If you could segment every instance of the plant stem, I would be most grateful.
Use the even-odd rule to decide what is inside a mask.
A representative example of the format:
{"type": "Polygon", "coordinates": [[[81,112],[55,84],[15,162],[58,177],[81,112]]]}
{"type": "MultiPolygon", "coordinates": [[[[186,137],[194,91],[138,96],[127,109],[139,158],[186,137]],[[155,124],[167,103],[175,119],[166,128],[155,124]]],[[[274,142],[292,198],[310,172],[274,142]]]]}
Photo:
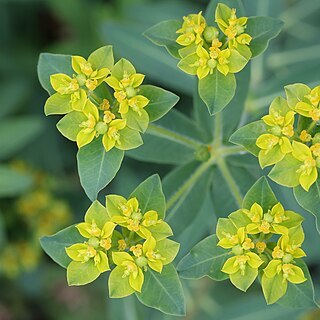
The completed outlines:
{"type": "Polygon", "coordinates": [[[202,146],[204,144],[191,138],[178,133],[172,131],[168,129],[151,124],[150,124],[147,132],[152,135],[163,137],[175,142],[183,145],[188,147],[189,148],[196,150],[202,146]]]}
{"type": "Polygon", "coordinates": [[[215,115],[214,124],[214,140],[213,145],[216,147],[220,146],[222,141],[222,115],[220,111],[219,113],[215,115]]]}
{"type": "MultiPolygon", "coordinates": [[[[175,204],[184,193],[185,192],[195,184],[198,180],[207,170],[210,166],[214,164],[215,160],[214,156],[212,158],[208,160],[208,161],[201,164],[194,172],[177,191],[168,199],[167,204],[167,211],[169,211],[175,204]]],[[[167,222],[171,218],[172,214],[167,215],[167,222]]]]}
{"type": "Polygon", "coordinates": [[[308,126],[307,130],[308,134],[317,124],[317,121],[314,121],[308,126]]]}
{"type": "Polygon", "coordinates": [[[217,165],[221,172],[231,191],[233,196],[236,201],[237,204],[240,208],[242,205],[243,199],[241,194],[236,183],[233,178],[231,173],[230,172],[228,167],[225,162],[224,158],[220,157],[219,157],[216,162],[217,162],[217,165]]]}

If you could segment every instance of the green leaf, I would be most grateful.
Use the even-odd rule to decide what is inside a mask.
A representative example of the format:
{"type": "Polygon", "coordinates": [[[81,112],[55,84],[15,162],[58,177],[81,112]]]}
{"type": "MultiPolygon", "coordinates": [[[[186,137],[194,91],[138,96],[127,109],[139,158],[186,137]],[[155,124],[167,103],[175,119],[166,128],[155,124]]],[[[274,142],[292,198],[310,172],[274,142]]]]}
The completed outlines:
{"type": "Polygon", "coordinates": [[[40,241],[41,246],[50,258],[62,267],[67,268],[71,260],[66,253],[65,248],[70,246],[76,243],[83,243],[86,239],[81,236],[75,225],[68,227],[51,236],[46,236],[41,238],[40,241]]]}
{"type": "Polygon", "coordinates": [[[149,85],[142,85],[139,89],[139,94],[140,94],[146,97],[150,100],[149,104],[144,108],[148,112],[150,121],[151,122],[155,121],[161,118],[166,114],[176,105],[180,98],[175,94],[161,88],[149,85]]]}
{"type": "Polygon", "coordinates": [[[185,315],[186,311],[185,299],[182,286],[177,273],[173,265],[171,264],[166,266],[165,265],[161,273],[156,272],[149,268],[145,274],[145,278],[141,293],[136,293],[139,300],[145,305],[159,310],[167,314],[180,316],[185,315]]]}
{"type": "Polygon", "coordinates": [[[163,188],[165,196],[167,200],[167,216],[166,220],[170,225],[176,235],[180,233],[193,222],[197,214],[201,208],[208,191],[209,185],[212,180],[212,175],[209,171],[210,165],[207,163],[202,163],[192,162],[179,167],[178,167],[165,176],[163,183],[163,188]]]}
{"type": "Polygon", "coordinates": [[[13,197],[21,194],[28,190],[33,185],[34,181],[32,176],[26,173],[22,173],[13,169],[9,166],[0,163],[0,198],[13,197]]]}
{"type": "Polygon", "coordinates": [[[119,80],[121,80],[125,77],[124,76],[126,73],[131,75],[136,73],[136,70],[130,61],[126,60],[128,59],[121,58],[114,66],[112,69],[112,71],[111,75],[119,80]]]}
{"type": "Polygon", "coordinates": [[[148,114],[144,109],[140,110],[140,114],[134,111],[130,108],[128,112],[125,114],[123,118],[126,119],[126,123],[129,128],[137,131],[144,132],[145,132],[148,126],[149,122],[149,118],[148,114]]]}
{"type": "Polygon", "coordinates": [[[320,179],[318,179],[310,188],[308,192],[307,192],[300,186],[298,186],[294,188],[294,195],[296,199],[300,206],[314,215],[316,219],[316,224],[317,230],[320,234],[320,222],[319,218],[320,214],[320,210],[319,206],[320,200],[320,179]]]}
{"type": "Polygon", "coordinates": [[[245,32],[247,33],[253,38],[249,46],[253,57],[257,56],[264,52],[266,49],[270,40],[276,37],[280,32],[283,25],[283,21],[269,17],[249,17],[248,19],[246,31],[245,32]]]}
{"type": "Polygon", "coordinates": [[[111,70],[114,64],[114,62],[113,51],[112,46],[104,46],[92,52],[88,58],[88,62],[91,63],[92,66],[94,70],[105,68],[107,68],[111,70]]]}
{"type": "Polygon", "coordinates": [[[67,281],[69,286],[77,286],[89,284],[98,278],[100,274],[100,272],[97,267],[96,267],[93,259],[91,259],[84,263],[75,261],[73,261],[68,265],[67,270],[67,281]]]}
{"type": "Polygon", "coordinates": [[[295,187],[299,185],[299,175],[297,172],[301,166],[301,162],[293,157],[291,154],[287,154],[283,160],[275,164],[275,165],[270,172],[268,176],[274,181],[281,185],[288,187],[295,187]]]}
{"type": "Polygon", "coordinates": [[[164,219],[165,215],[166,206],[165,199],[162,189],[161,182],[159,175],[156,174],[151,176],[144,181],[133,191],[129,197],[130,198],[136,197],[139,202],[139,206],[143,214],[150,210],[155,210],[159,215],[159,219],[164,219]]]}
{"type": "Polygon", "coordinates": [[[72,111],[73,110],[70,101],[72,100],[71,99],[70,95],[62,95],[58,93],[55,93],[47,99],[44,108],[45,115],[58,114],[66,114],[72,111]]]}
{"type": "Polygon", "coordinates": [[[172,56],[178,59],[180,58],[178,51],[181,47],[180,45],[176,43],[177,35],[176,31],[181,28],[182,22],[181,20],[169,20],[165,21],[162,21],[148,29],[144,32],[144,36],[155,44],[159,46],[164,46],[172,56]]]}
{"type": "Polygon", "coordinates": [[[194,121],[191,120],[181,113],[175,110],[173,110],[155,124],[150,124],[147,130],[143,136],[144,144],[136,150],[132,150],[126,153],[128,156],[141,161],[169,164],[179,164],[187,162],[193,159],[195,150],[203,144],[202,139],[203,134],[194,121]]]}
{"type": "Polygon", "coordinates": [[[243,275],[242,276],[241,271],[237,271],[236,273],[230,274],[230,280],[232,284],[240,290],[244,292],[246,292],[253,283],[256,278],[257,278],[258,274],[258,269],[253,268],[249,266],[247,266],[245,270],[245,274],[243,275]]]}
{"type": "Polygon", "coordinates": [[[124,271],[124,269],[120,267],[115,267],[112,271],[109,277],[108,282],[109,294],[110,298],[122,298],[130,295],[134,293],[134,289],[130,286],[129,281],[129,277],[123,277],[124,271]]]}
{"type": "Polygon", "coordinates": [[[116,146],[121,150],[129,150],[134,149],[142,145],[143,143],[143,141],[139,132],[135,130],[126,127],[120,131],[120,136],[119,141],[121,144],[116,146]]]}
{"type": "Polygon", "coordinates": [[[27,115],[14,118],[4,119],[0,122],[0,160],[4,160],[8,159],[18,153],[39,136],[44,128],[44,123],[40,117],[36,116],[25,116],[27,115]]]}
{"type": "MultiPolygon", "coordinates": [[[[205,14],[205,16],[209,24],[213,23],[215,19],[215,14],[216,8],[220,2],[222,0],[211,0],[208,5],[205,14]]],[[[223,3],[231,8],[235,8],[237,13],[238,18],[239,17],[244,15],[244,8],[241,0],[224,0],[223,3]]]]}
{"type": "Polygon", "coordinates": [[[256,156],[258,156],[260,149],[256,144],[256,141],[259,136],[266,132],[266,126],[262,120],[259,120],[246,125],[242,127],[232,134],[229,140],[232,143],[243,146],[243,147],[251,153],[256,156]]]}
{"type": "Polygon", "coordinates": [[[294,84],[285,86],[285,90],[288,104],[290,108],[295,108],[296,104],[304,99],[305,96],[310,93],[310,88],[306,85],[301,83],[298,83],[294,84]]]}
{"type": "Polygon", "coordinates": [[[259,204],[264,210],[264,212],[266,212],[270,209],[276,204],[278,203],[278,201],[275,196],[266,178],[265,177],[261,177],[250,189],[245,196],[243,202],[243,208],[248,209],[252,208],[251,207],[255,202],[259,204]]]}
{"type": "Polygon", "coordinates": [[[57,128],[62,135],[72,141],[76,141],[77,136],[78,134],[83,128],[80,127],[80,125],[83,121],[87,120],[87,118],[82,112],[72,111],[64,116],[57,124],[57,128]]]}
{"type": "Polygon", "coordinates": [[[236,87],[236,80],[234,74],[229,73],[226,77],[215,68],[213,74],[209,75],[203,79],[199,81],[199,86],[198,88],[200,97],[205,103],[211,116],[224,109],[229,103],[235,95],[236,87]]]}
{"type": "Polygon", "coordinates": [[[46,53],[41,53],[39,59],[37,68],[39,80],[42,86],[50,95],[55,92],[50,83],[50,76],[53,74],[62,73],[71,76],[74,74],[71,64],[71,56],[69,55],[54,54],[46,53]]]}
{"type": "Polygon", "coordinates": [[[198,243],[179,263],[177,269],[179,273],[180,277],[187,279],[198,279],[207,276],[214,280],[218,281],[227,279],[229,276],[221,271],[223,265],[230,255],[229,252],[217,246],[218,239],[216,235],[211,235],[198,243]]]}
{"type": "Polygon", "coordinates": [[[268,305],[271,304],[275,303],[280,298],[284,295],[287,289],[287,282],[283,282],[283,279],[282,274],[276,274],[273,278],[269,278],[263,274],[261,282],[264,296],[268,305]]]}
{"type": "Polygon", "coordinates": [[[304,283],[298,284],[288,283],[288,288],[286,294],[277,303],[285,307],[306,308],[319,307],[318,303],[315,300],[315,295],[314,288],[310,274],[307,266],[303,260],[297,260],[296,265],[300,267],[303,271],[307,281],[303,282],[304,283]]]}
{"type": "Polygon", "coordinates": [[[93,201],[97,198],[98,193],[113,179],[120,168],[124,156],[124,152],[115,148],[112,149],[108,152],[106,152],[100,139],[95,139],[94,141],[80,149],[77,154],[78,170],[81,184],[90,200],[93,201]]]}

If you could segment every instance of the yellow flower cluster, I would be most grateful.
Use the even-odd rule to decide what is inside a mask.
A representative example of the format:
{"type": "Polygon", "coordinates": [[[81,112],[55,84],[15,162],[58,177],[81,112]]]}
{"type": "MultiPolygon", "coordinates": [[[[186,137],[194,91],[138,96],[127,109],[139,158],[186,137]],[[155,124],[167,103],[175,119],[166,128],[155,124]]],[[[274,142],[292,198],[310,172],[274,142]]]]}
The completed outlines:
{"type": "Polygon", "coordinates": [[[209,26],[206,21],[201,12],[197,14],[192,14],[183,18],[183,23],[181,28],[177,32],[179,35],[176,42],[183,47],[178,51],[182,61],[177,65],[187,73],[193,75],[197,75],[200,80],[211,74],[216,70],[226,76],[229,73],[236,73],[242,70],[251,58],[252,54],[249,47],[252,37],[245,32],[248,17],[237,17],[236,11],[223,4],[218,4],[215,15],[215,19],[219,29],[213,26],[209,26]]]}
{"type": "Polygon", "coordinates": [[[315,116],[317,112],[320,98],[319,91],[320,86],[313,89],[307,89],[301,96],[301,85],[303,89],[306,86],[297,84],[286,87],[287,99],[277,97],[272,103],[269,109],[269,114],[262,118],[267,132],[260,135],[256,141],[256,145],[260,148],[259,157],[259,162],[262,168],[279,163],[279,168],[284,168],[287,164],[287,169],[292,168],[296,168],[290,172],[283,170],[277,170],[276,174],[280,176],[280,181],[285,180],[285,175],[290,175],[288,180],[289,186],[301,185],[307,192],[318,177],[318,169],[320,166],[320,130],[317,122],[319,119],[315,116]],[[299,121],[294,120],[299,116],[299,121]]]}
{"type": "Polygon", "coordinates": [[[71,56],[73,76],[61,73],[50,75],[51,86],[57,92],[47,99],[45,107],[46,114],[67,114],[58,125],[60,132],[70,139],[76,141],[79,148],[91,143],[96,138],[102,135],[102,142],[107,152],[115,147],[124,151],[139,146],[142,142],[139,132],[144,132],[147,128],[149,121],[149,115],[144,109],[149,103],[149,99],[138,93],[145,76],[136,72],[135,68],[129,61],[122,59],[115,64],[111,47],[102,47],[91,54],[88,59],[78,56],[71,56]],[[109,90],[114,90],[114,97],[110,94],[109,90]]]}
{"type": "Polygon", "coordinates": [[[272,288],[272,283],[273,279],[280,277],[280,282],[282,295],[284,295],[287,289],[287,281],[297,284],[306,281],[303,271],[297,264],[297,259],[306,255],[301,248],[304,239],[304,235],[301,224],[303,220],[302,216],[292,211],[285,210],[279,202],[265,212],[259,203],[255,203],[248,209],[241,209],[232,213],[226,218],[219,218],[216,231],[219,241],[217,245],[227,250],[230,250],[231,257],[227,259],[222,268],[222,272],[227,273],[232,283],[238,288],[245,291],[249,288],[258,275],[258,270],[263,269],[262,284],[265,293],[269,292],[272,288]],[[279,237],[276,244],[274,240],[274,235],[279,237]]]}
{"type": "Polygon", "coordinates": [[[37,267],[42,256],[39,244],[39,237],[54,233],[69,222],[71,218],[71,212],[69,207],[66,202],[55,197],[48,186],[49,177],[42,172],[36,171],[29,167],[26,163],[20,161],[16,161],[11,164],[13,169],[19,172],[31,172],[34,180],[34,187],[26,193],[16,198],[6,207],[6,211],[10,211],[10,216],[13,217],[15,223],[5,223],[5,231],[8,235],[8,242],[0,254],[0,270],[7,276],[11,278],[19,276],[21,273],[31,271],[37,267]],[[10,225],[22,225],[25,227],[19,233],[17,238],[11,239],[11,235],[15,234],[14,230],[11,230],[10,225]]]}
{"type": "Polygon", "coordinates": [[[72,284],[85,284],[94,280],[103,272],[110,270],[109,260],[114,267],[109,278],[109,290],[112,297],[125,297],[136,291],[141,292],[144,279],[144,273],[148,267],[157,272],[161,272],[164,266],[172,262],[179,249],[179,244],[167,238],[173,234],[169,225],[161,219],[155,209],[143,213],[139,207],[138,199],[134,197],[128,200],[118,195],[111,195],[107,197],[106,208],[96,200],[88,210],[85,216],[85,222],[76,226],[79,232],[86,240],[82,243],[78,243],[66,248],[66,252],[72,260],[67,269],[68,282],[72,284]],[[90,268],[90,275],[87,273],[90,268]]]}

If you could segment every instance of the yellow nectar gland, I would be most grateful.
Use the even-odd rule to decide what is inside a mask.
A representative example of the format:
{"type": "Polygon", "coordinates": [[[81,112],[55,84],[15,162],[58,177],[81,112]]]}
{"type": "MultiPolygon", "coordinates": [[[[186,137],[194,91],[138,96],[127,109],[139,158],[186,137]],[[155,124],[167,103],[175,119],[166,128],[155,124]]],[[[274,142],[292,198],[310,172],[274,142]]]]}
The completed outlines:
{"type": "Polygon", "coordinates": [[[117,117],[111,112],[109,111],[104,111],[104,115],[103,120],[107,125],[109,123],[117,117]]]}
{"type": "Polygon", "coordinates": [[[96,125],[96,121],[95,117],[91,114],[88,115],[88,119],[87,121],[83,121],[79,126],[82,128],[92,129],[92,130],[94,129],[96,125]]]}
{"type": "Polygon", "coordinates": [[[283,275],[283,279],[284,277],[283,281],[287,281],[286,280],[290,275],[294,275],[295,274],[293,270],[294,265],[290,264],[283,264],[282,267],[283,275]]]}
{"type": "Polygon", "coordinates": [[[124,261],[122,264],[123,267],[125,268],[124,273],[122,277],[123,278],[127,277],[128,276],[132,273],[137,272],[137,268],[136,264],[132,261],[124,261]]]}
{"type": "Polygon", "coordinates": [[[119,251],[123,251],[127,248],[127,244],[125,240],[124,239],[120,239],[119,241],[118,239],[118,249],[119,251]]]}
{"type": "Polygon", "coordinates": [[[300,140],[304,142],[308,142],[311,141],[312,137],[306,130],[302,130],[304,131],[301,131],[300,136],[299,135],[300,140]]]}
{"type": "Polygon", "coordinates": [[[112,242],[110,238],[106,238],[108,239],[102,239],[99,244],[101,245],[99,246],[105,249],[105,250],[109,250],[111,248],[112,242]]]}
{"type": "Polygon", "coordinates": [[[119,145],[120,143],[119,138],[120,140],[120,135],[117,128],[113,126],[114,127],[110,127],[108,131],[108,136],[112,139],[118,142],[119,145]]]}
{"type": "Polygon", "coordinates": [[[154,251],[153,250],[149,250],[146,254],[147,258],[152,261],[153,260],[160,260],[164,261],[167,259],[163,257],[162,257],[160,253],[159,254],[158,250],[154,251]]]}
{"type": "Polygon", "coordinates": [[[89,77],[92,73],[93,71],[91,63],[90,63],[86,61],[87,62],[81,62],[80,65],[80,69],[82,73],[89,77]]]}
{"type": "Polygon", "coordinates": [[[317,121],[319,121],[320,119],[320,109],[312,109],[314,110],[310,110],[309,113],[309,114],[312,119],[312,120],[317,121]]]}
{"type": "Polygon", "coordinates": [[[257,242],[256,245],[255,245],[258,252],[259,253],[263,253],[265,251],[266,247],[266,243],[264,242],[257,242]]]}
{"type": "Polygon", "coordinates": [[[125,100],[126,98],[126,93],[123,91],[117,91],[119,92],[114,92],[114,97],[118,100],[116,101],[121,102],[125,100]]]}
{"type": "Polygon", "coordinates": [[[218,39],[217,38],[212,41],[212,45],[209,49],[210,53],[210,57],[213,59],[217,59],[220,52],[221,51],[220,48],[222,46],[222,42],[218,41],[220,40],[218,39]]]}
{"type": "Polygon", "coordinates": [[[288,137],[292,137],[294,134],[294,130],[293,125],[290,125],[283,127],[282,132],[282,134],[287,136],[288,137]]]}
{"type": "Polygon", "coordinates": [[[254,244],[250,238],[246,238],[243,243],[242,246],[243,249],[246,250],[254,249],[254,244]]]}
{"type": "Polygon", "coordinates": [[[259,231],[265,234],[271,233],[270,232],[270,223],[268,221],[264,220],[261,223],[260,227],[259,225],[259,231]]]}
{"type": "Polygon", "coordinates": [[[105,99],[103,99],[102,103],[99,105],[100,109],[105,111],[110,109],[110,104],[109,100],[105,99]]]}
{"type": "Polygon", "coordinates": [[[284,256],[284,251],[279,248],[281,247],[277,246],[273,249],[272,256],[275,259],[282,259],[284,256]]]}
{"type": "Polygon", "coordinates": [[[136,244],[138,245],[132,246],[130,247],[130,251],[135,255],[133,256],[139,257],[141,256],[143,252],[142,251],[142,245],[140,244],[136,244]]]}
{"type": "Polygon", "coordinates": [[[317,144],[312,145],[310,148],[311,151],[315,157],[320,157],[320,143],[315,143],[317,144]]]}
{"type": "Polygon", "coordinates": [[[96,88],[98,84],[98,83],[97,79],[87,79],[86,82],[86,86],[90,91],[94,91],[96,88]]]}
{"type": "Polygon", "coordinates": [[[304,164],[300,166],[300,168],[295,172],[300,173],[306,175],[310,175],[314,167],[316,167],[316,160],[311,157],[307,157],[304,161],[304,164]]]}
{"type": "Polygon", "coordinates": [[[83,259],[85,263],[86,262],[90,260],[88,259],[95,257],[97,253],[97,252],[92,246],[88,245],[87,248],[87,249],[82,250],[78,250],[78,257],[83,259]]]}

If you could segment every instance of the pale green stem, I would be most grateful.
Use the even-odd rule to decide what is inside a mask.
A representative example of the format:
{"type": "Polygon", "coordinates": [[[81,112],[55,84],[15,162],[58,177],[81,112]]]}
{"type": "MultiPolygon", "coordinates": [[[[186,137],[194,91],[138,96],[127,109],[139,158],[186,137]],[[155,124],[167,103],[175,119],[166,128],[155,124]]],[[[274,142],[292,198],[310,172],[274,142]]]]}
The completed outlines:
{"type": "Polygon", "coordinates": [[[147,131],[149,134],[159,136],[186,146],[192,149],[196,150],[202,146],[203,146],[203,144],[193,139],[172,131],[168,129],[151,124],[150,124],[147,131]]]}
{"type": "Polygon", "coordinates": [[[308,125],[307,132],[309,132],[317,125],[317,121],[313,121],[309,126],[308,125]]]}
{"type": "MultiPolygon", "coordinates": [[[[194,172],[184,183],[181,187],[182,188],[178,189],[168,200],[167,203],[167,210],[169,211],[175,204],[184,193],[195,184],[198,180],[206,171],[210,166],[214,164],[215,161],[213,157],[210,160],[201,164],[194,172]]],[[[170,213],[167,218],[167,220],[170,219],[170,213]]]]}
{"type": "Polygon", "coordinates": [[[217,147],[221,145],[222,139],[222,114],[220,111],[219,113],[215,115],[214,124],[214,140],[213,145],[217,147]]]}
{"type": "Polygon", "coordinates": [[[233,196],[236,201],[237,204],[240,208],[242,205],[243,199],[236,182],[235,181],[232,176],[231,172],[230,172],[228,167],[225,162],[224,158],[220,157],[219,157],[216,162],[218,167],[220,170],[223,176],[231,191],[233,196]]]}

